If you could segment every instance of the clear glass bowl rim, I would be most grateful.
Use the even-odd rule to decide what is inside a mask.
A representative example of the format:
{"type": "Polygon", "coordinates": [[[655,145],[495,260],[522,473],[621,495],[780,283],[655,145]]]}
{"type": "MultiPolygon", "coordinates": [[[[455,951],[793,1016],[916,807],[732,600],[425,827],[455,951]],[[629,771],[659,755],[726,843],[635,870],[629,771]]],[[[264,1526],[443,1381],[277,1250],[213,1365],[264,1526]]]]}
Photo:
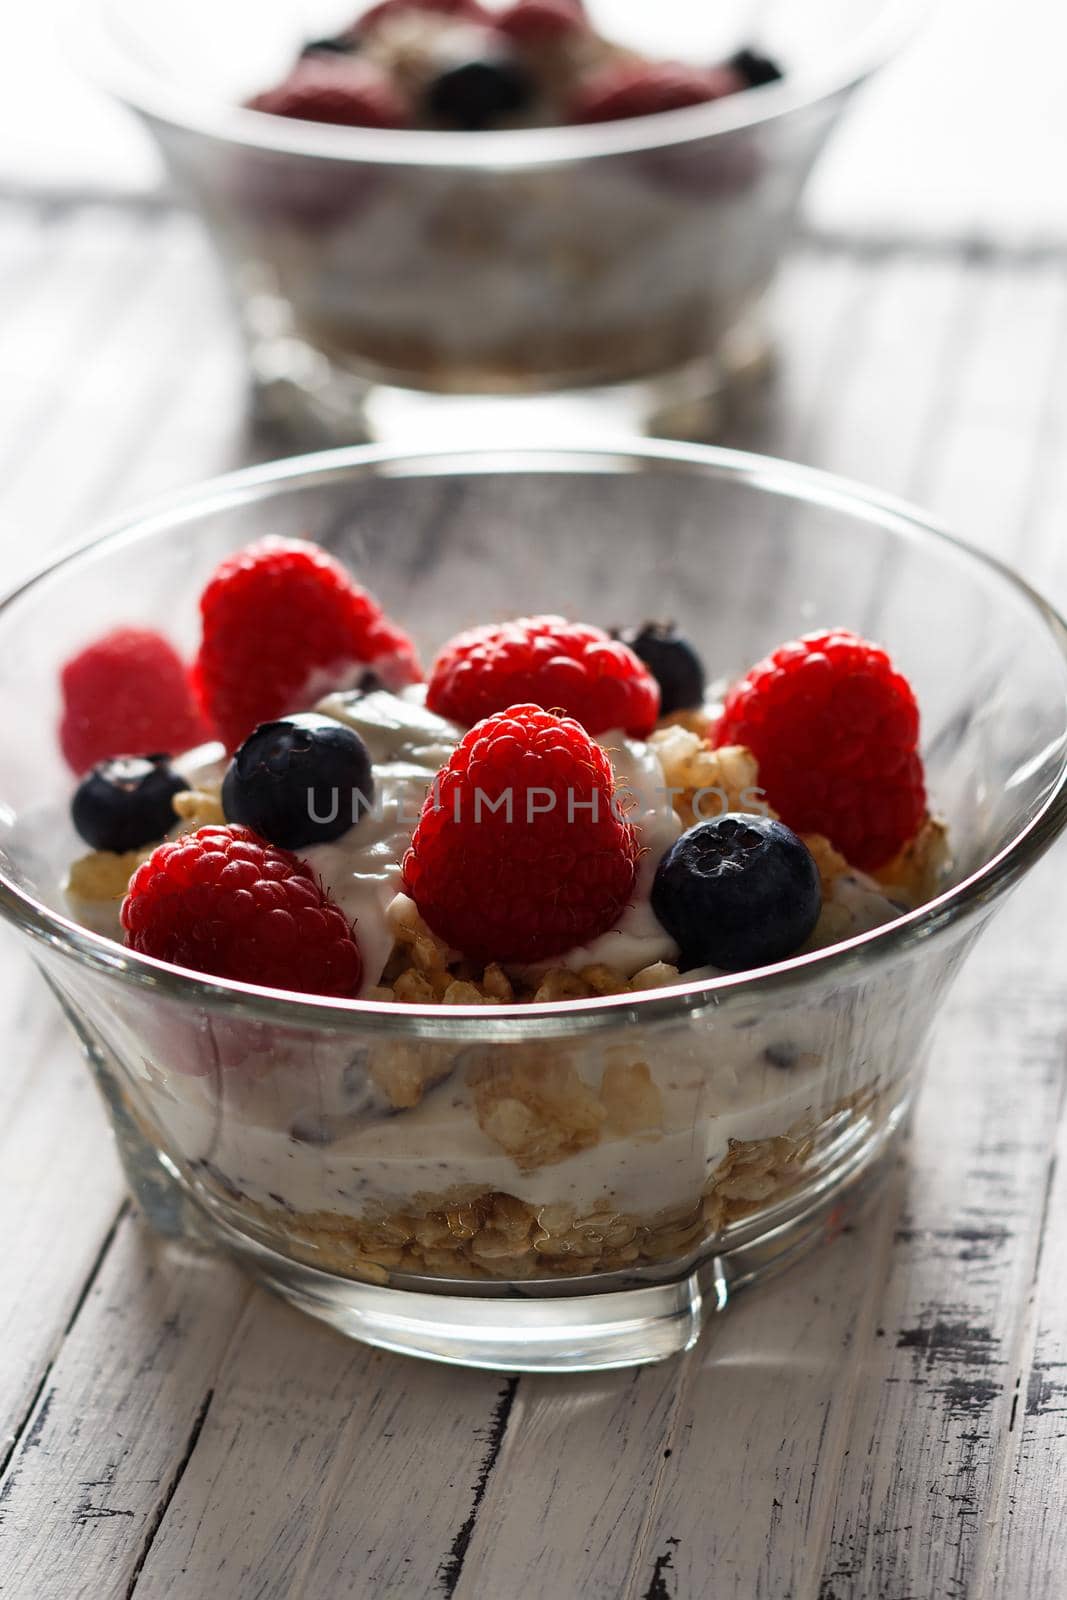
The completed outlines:
{"type": "MultiPolygon", "coordinates": [[[[1038,812],[979,869],[915,911],[848,941],[760,969],[635,993],[551,1003],[439,1007],[364,1000],[330,1000],[205,976],[135,953],[49,909],[0,871],[0,914],[34,939],[76,958],[83,965],[171,999],[284,1025],[407,1034],[431,1041],[482,1041],[529,1036],[562,1037],[634,1021],[652,1024],[826,979],[844,979],[892,962],[936,935],[967,920],[1020,879],[1067,825],[1067,740],[1063,742],[1055,784],[1038,812]]],[[[1067,669],[1067,620],[1011,568],[952,534],[906,502],[809,467],[745,452],[664,441],[621,442],[617,445],[497,447],[463,451],[359,446],[284,459],[220,476],[135,510],[66,548],[0,599],[0,643],[6,616],[26,595],[101,551],[168,535],[185,522],[270,498],[275,489],[361,476],[532,471],[569,473],[661,469],[732,480],[758,490],[876,522],[913,543],[947,545],[959,557],[1016,593],[1051,639],[1067,669]]]]}
{"type": "Polygon", "coordinates": [[[106,16],[114,0],[82,0],[77,7],[70,1],[70,35],[76,55],[97,82],[134,111],[170,126],[244,148],[335,161],[485,170],[563,165],[602,157],[662,150],[756,126],[808,107],[861,83],[899,50],[931,7],[931,0],[886,0],[885,9],[821,70],[758,87],[718,102],[611,123],[476,133],[344,128],[282,118],[201,97],[170,84],[138,62],[117,37],[115,23],[106,16]]]}

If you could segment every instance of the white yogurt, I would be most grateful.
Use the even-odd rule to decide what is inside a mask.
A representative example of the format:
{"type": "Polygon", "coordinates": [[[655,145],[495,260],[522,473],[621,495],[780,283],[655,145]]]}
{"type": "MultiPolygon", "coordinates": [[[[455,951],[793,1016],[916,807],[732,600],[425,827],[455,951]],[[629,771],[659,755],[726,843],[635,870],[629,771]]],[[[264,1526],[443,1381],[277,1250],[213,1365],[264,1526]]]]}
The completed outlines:
{"type": "Polygon", "coordinates": [[[334,842],[308,847],[300,852],[354,925],[362,957],[364,990],[378,983],[394,944],[385,913],[400,888],[402,861],[427,792],[437,771],[448,760],[464,730],[428,710],[424,705],[425,687],[417,684],[395,695],[381,690],[353,697],[338,693],[321,700],[315,709],[348,725],[362,737],[372,760],[375,787],[374,804],[349,831],[334,842]]]}
{"type": "Polygon", "coordinates": [[[633,800],[629,815],[638,832],[642,851],[632,900],[614,926],[593,940],[540,967],[563,966],[575,971],[592,964],[605,963],[629,977],[657,961],[674,962],[679,954],[678,946],[654,916],[650,902],[652,884],[659,862],[681,831],[681,821],[670,804],[662,765],[656,752],[646,743],[630,739],[619,731],[599,735],[599,742],[607,749],[622,792],[633,800]]]}
{"type": "MultiPolygon", "coordinates": [[[[385,1115],[367,1093],[359,1062],[347,1076],[342,1063],[308,1057],[278,1062],[260,1078],[235,1070],[216,1080],[153,1072],[148,1097],[165,1142],[214,1178],[265,1206],[358,1215],[369,1205],[402,1210],[416,1193],[443,1196],[463,1185],[510,1193],[531,1206],[565,1202],[588,1214],[606,1204],[616,1211],[643,1216],[694,1202],[733,1140],[764,1138],[819,1116],[855,1084],[851,1068],[837,1074],[818,1053],[821,1036],[817,1017],[807,1017],[783,1039],[775,1022],[737,1029],[726,1026],[699,1051],[683,1035],[659,1041],[648,1062],[662,1099],[662,1127],[622,1137],[605,1132],[594,1146],[535,1170],[523,1170],[480,1127],[461,1055],[452,1074],[427,1092],[417,1108],[385,1115]]],[[[594,1090],[599,1069],[592,1053],[584,1061],[594,1090]]]]}

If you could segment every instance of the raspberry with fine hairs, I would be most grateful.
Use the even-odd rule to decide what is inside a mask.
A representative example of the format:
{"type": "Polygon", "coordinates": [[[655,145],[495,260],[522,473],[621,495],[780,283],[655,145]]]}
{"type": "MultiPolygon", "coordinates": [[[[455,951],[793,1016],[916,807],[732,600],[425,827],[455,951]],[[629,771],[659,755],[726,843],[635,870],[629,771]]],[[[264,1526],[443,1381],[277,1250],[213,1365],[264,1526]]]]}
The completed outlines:
{"type": "Polygon", "coordinates": [[[363,974],[360,952],[348,920],[317,881],[310,867],[291,853],[267,843],[246,827],[209,826],[158,847],[132,876],[120,914],[128,948],[181,967],[249,984],[338,998],[355,996],[363,974]]]}
{"type": "Polygon", "coordinates": [[[612,639],[599,628],[548,614],[474,628],[455,636],[440,652],[431,671],[426,704],[436,713],[468,725],[509,706],[529,701],[575,718],[592,734],[617,728],[634,737],[644,737],[653,729],[659,712],[660,690],[651,672],[628,646],[612,639]]]}
{"type": "Polygon", "coordinates": [[[211,732],[196,702],[188,668],[169,641],[154,631],[139,627],[118,627],[81,651],[63,665],[60,679],[63,707],[58,740],[71,769],[78,775],[113,757],[177,754],[211,738],[211,732]]]}
{"type": "Polygon", "coordinates": [[[883,649],[844,629],[811,633],[782,645],[730,688],[715,736],[716,745],[746,745],[759,761],[759,780],[767,799],[785,823],[797,833],[823,833],[853,866],[872,872],[887,862],[915,835],[926,813],[924,773],[918,748],[919,714],[914,692],[883,649]]]}
{"type": "Polygon", "coordinates": [[[405,887],[433,932],[466,957],[484,962],[536,962],[589,942],[614,925],[632,896],[639,848],[637,833],[625,816],[608,756],[577,722],[528,705],[515,705],[480,722],[466,734],[438,776],[424,806],[403,865],[405,887]]]}
{"type": "Polygon", "coordinates": [[[421,673],[412,640],[383,613],[376,599],[357,585],[341,564],[311,542],[268,537],[225,558],[201,595],[202,640],[194,671],[194,683],[201,702],[228,748],[235,749],[258,725],[310,707],[327,691],[356,681],[361,668],[372,668],[385,686],[393,690],[420,679],[421,673]]]}

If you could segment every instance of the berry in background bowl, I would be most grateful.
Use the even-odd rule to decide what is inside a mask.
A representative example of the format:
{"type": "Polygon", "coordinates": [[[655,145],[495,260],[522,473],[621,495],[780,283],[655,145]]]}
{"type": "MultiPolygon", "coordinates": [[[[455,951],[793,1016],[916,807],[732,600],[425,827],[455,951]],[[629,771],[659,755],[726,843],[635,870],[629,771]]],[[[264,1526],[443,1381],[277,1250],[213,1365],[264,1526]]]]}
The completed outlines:
{"type": "Polygon", "coordinates": [[[453,1360],[550,1369],[656,1359],[689,1342],[713,1302],[816,1237],[895,1148],[951,977],[991,910],[1064,826],[1067,677],[1063,624],[1025,586],[903,509],[789,465],[668,446],[623,452],[508,452],[414,457],[354,451],[261,469],[209,487],[61,562],[0,605],[0,690],[11,734],[0,792],[0,909],[24,934],[88,1046],[134,1186],[161,1227],[185,1211],[280,1291],[361,1337],[453,1360]],[[70,749],[69,665],[125,629],[162,637],[139,682],[143,721],[131,724],[123,696],[77,702],[85,744],[70,749]],[[157,742],[178,681],[190,738],[187,748],[157,742]],[[658,563],[620,562],[655,530],[658,563]],[[145,748],[113,749],[136,726],[145,748]]]}
{"type": "Polygon", "coordinates": [[[422,0],[363,8],[324,3],[173,0],[92,0],[85,49],[103,81],[143,116],[175,181],[206,220],[243,321],[260,403],[272,418],[342,441],[408,435],[415,416],[438,438],[458,396],[534,397],[590,389],[592,418],[625,412],[637,430],[705,434],[716,427],[732,379],[766,370],[759,305],[787,245],[806,176],[854,90],[903,40],[918,0],[858,0],[843,11],[837,0],[776,0],[760,9],[759,38],[734,32],[717,9],[668,0],[653,11],[606,0],[586,11],[574,0],[447,6],[422,0]]]}

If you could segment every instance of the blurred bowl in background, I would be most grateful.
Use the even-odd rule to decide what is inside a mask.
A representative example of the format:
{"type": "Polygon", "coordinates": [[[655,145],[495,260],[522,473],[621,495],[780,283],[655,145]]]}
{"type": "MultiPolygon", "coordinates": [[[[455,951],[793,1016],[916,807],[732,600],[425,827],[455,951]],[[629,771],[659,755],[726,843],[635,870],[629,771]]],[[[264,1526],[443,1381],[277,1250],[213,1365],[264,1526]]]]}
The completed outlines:
{"type": "MultiPolygon", "coordinates": [[[[303,42],[350,22],[355,0],[232,0],[222,9],[206,0],[95,0],[83,43],[87,65],[149,125],[176,183],[205,220],[230,284],[263,413],[304,433],[344,441],[405,435],[420,424],[438,438],[471,422],[455,398],[583,395],[582,413],[633,430],[700,438],[715,432],[723,383],[766,367],[758,307],[789,240],[804,181],[855,87],[895,51],[915,20],[918,0],[790,0],[706,7],[709,18],[670,1],[656,8],[654,38],[626,0],[600,0],[593,19],[605,33],[647,49],[710,62],[755,41],[783,64],[785,80],[689,109],[604,124],[473,133],[386,131],[300,122],[243,109],[243,100],[283,76],[303,42]]],[[[495,407],[530,437],[531,406],[495,407]]]]}

